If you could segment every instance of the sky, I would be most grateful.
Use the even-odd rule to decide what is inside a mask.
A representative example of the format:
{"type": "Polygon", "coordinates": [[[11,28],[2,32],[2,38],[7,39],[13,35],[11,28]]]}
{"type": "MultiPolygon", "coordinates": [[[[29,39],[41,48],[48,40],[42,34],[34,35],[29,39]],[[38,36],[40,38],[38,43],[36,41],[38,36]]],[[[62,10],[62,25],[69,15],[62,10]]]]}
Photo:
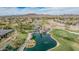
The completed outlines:
{"type": "Polygon", "coordinates": [[[57,15],[70,14],[79,14],[79,7],[0,7],[0,16],[11,15],[22,15],[30,13],[41,14],[46,14],[53,15],[57,15]]]}

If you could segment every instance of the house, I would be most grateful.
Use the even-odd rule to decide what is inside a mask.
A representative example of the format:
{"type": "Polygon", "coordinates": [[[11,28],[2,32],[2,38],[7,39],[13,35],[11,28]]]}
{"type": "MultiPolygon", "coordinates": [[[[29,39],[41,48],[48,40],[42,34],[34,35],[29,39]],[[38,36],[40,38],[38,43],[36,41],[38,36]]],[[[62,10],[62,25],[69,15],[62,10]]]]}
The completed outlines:
{"type": "Polygon", "coordinates": [[[0,40],[6,38],[8,38],[12,33],[13,32],[15,31],[11,29],[0,29],[0,40]]]}

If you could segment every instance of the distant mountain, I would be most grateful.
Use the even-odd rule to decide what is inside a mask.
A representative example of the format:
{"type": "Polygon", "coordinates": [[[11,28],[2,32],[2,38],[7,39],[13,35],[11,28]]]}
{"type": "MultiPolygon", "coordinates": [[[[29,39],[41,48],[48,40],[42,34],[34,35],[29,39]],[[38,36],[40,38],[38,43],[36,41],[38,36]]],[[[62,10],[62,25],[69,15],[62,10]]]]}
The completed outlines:
{"type": "Polygon", "coordinates": [[[39,14],[33,13],[29,13],[25,15],[28,16],[51,16],[48,14],[39,14]]]}
{"type": "Polygon", "coordinates": [[[43,14],[39,14],[31,13],[27,13],[29,14],[25,14],[25,16],[79,16],[79,14],[67,14],[59,15],[55,15],[43,14]]]}
{"type": "MultiPolygon", "coordinates": [[[[31,16],[35,17],[40,16],[38,17],[49,16],[79,16],[79,14],[69,14],[57,15],[53,15],[45,14],[41,14],[31,13],[27,13],[29,14],[17,15],[4,15],[7,16],[31,16]]],[[[3,15],[3,17],[4,17],[4,16],[3,15]]]]}

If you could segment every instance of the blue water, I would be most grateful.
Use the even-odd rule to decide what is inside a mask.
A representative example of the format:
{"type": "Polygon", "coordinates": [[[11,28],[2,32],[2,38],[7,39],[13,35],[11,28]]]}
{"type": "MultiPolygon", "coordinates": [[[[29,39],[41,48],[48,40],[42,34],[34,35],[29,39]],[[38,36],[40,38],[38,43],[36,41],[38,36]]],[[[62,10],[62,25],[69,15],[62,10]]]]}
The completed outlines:
{"type": "Polygon", "coordinates": [[[45,51],[56,46],[57,44],[57,43],[54,39],[50,37],[50,35],[46,33],[42,34],[38,33],[34,33],[33,36],[33,38],[36,42],[36,46],[32,48],[24,48],[24,51],[45,51]]]}

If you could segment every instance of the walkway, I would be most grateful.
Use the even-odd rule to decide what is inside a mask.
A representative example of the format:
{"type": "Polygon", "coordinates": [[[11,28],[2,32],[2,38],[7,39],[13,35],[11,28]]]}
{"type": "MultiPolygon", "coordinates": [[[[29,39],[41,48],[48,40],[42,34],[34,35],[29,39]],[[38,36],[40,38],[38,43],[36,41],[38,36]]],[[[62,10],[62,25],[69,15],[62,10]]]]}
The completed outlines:
{"type": "Polygon", "coordinates": [[[68,32],[79,35],[79,33],[70,31],[67,30],[68,32]]]}
{"type": "Polygon", "coordinates": [[[26,46],[28,39],[29,41],[32,37],[32,33],[28,33],[28,35],[24,43],[25,44],[20,45],[22,46],[16,51],[23,51],[26,46]]]}

